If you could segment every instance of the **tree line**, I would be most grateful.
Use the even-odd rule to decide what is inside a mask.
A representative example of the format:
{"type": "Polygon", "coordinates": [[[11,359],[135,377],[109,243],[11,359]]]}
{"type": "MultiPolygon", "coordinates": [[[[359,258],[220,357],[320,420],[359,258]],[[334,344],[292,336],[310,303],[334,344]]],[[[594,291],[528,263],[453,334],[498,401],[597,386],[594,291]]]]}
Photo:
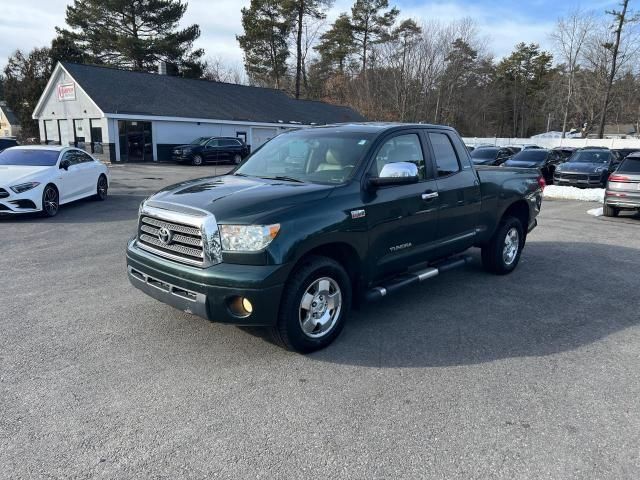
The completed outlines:
{"type": "Polygon", "coordinates": [[[352,7],[329,24],[326,18],[334,0],[251,0],[249,7],[242,8],[242,31],[236,38],[244,54],[244,72],[240,72],[221,61],[203,57],[205,52],[193,46],[200,34],[199,25],[178,28],[187,6],[182,0],[76,0],[66,9],[65,28],[57,28],[57,35],[50,46],[25,53],[18,51],[9,59],[0,83],[0,92],[22,121],[26,136],[37,136],[37,126],[29,118],[57,60],[108,65],[142,71],[155,71],[159,61],[166,61],[175,75],[284,89],[297,98],[316,99],[353,107],[371,120],[436,123],[454,126],[465,136],[526,137],[549,130],[602,137],[606,124],[632,124],[640,131],[640,76],[636,66],[640,47],[638,15],[629,8],[629,0],[621,0],[615,10],[595,13],[578,9],[559,19],[549,34],[549,52],[536,44],[518,43],[509,54],[499,59],[489,50],[473,19],[443,22],[406,18],[387,0],[354,0],[352,7]]]}

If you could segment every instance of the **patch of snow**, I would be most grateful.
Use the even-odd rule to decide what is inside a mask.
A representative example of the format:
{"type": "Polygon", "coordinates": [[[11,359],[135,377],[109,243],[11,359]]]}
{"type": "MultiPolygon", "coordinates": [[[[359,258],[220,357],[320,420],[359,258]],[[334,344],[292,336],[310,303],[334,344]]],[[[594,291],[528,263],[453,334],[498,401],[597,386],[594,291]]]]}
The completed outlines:
{"type": "Polygon", "coordinates": [[[604,199],[605,189],[601,188],[587,188],[583,189],[575,187],[551,185],[544,188],[544,198],[555,199],[576,200],[581,201],[596,202],[603,203],[604,199]]]}
{"type": "Polygon", "coordinates": [[[588,210],[587,213],[590,215],[596,216],[596,217],[604,215],[603,214],[603,208],[601,207],[597,208],[596,208],[588,210]]]}

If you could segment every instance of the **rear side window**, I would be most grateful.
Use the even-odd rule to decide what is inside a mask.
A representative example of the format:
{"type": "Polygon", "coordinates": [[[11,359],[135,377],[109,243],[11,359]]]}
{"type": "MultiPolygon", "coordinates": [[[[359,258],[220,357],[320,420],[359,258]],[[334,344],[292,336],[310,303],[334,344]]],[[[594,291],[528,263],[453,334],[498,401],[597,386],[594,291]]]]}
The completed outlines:
{"type": "Polygon", "coordinates": [[[223,146],[239,146],[240,144],[238,141],[234,140],[220,140],[220,145],[223,146]]]}
{"type": "Polygon", "coordinates": [[[625,173],[640,174],[640,158],[626,158],[622,162],[617,170],[617,172],[625,173]]]}
{"type": "Polygon", "coordinates": [[[460,171],[460,167],[456,153],[448,136],[444,134],[430,132],[429,137],[435,156],[438,174],[439,177],[444,177],[456,173],[460,171]]]}

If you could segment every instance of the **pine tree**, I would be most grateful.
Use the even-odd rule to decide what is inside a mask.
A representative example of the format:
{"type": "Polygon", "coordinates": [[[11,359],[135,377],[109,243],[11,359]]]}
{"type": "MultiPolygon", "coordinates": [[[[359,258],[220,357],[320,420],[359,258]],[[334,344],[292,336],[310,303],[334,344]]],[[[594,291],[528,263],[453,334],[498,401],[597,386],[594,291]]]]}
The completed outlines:
{"type": "Polygon", "coordinates": [[[362,72],[366,75],[367,61],[367,56],[371,45],[384,39],[388,34],[388,30],[394,23],[399,13],[398,9],[394,7],[387,11],[389,7],[388,0],[356,0],[352,8],[352,27],[354,38],[360,48],[362,63],[362,72]]]}
{"type": "Polygon", "coordinates": [[[287,59],[289,55],[287,39],[291,29],[291,23],[287,17],[286,3],[276,0],[251,0],[250,6],[241,9],[244,34],[236,37],[244,53],[245,68],[250,78],[255,82],[281,88],[287,69],[287,59]]]}
{"type": "Polygon", "coordinates": [[[335,21],[329,30],[326,31],[320,38],[320,42],[315,48],[321,56],[322,63],[327,66],[336,65],[340,73],[343,73],[348,57],[355,52],[355,46],[350,16],[343,12],[335,21]]]}
{"type": "Polygon", "coordinates": [[[74,0],[73,4],[68,6],[66,12],[66,22],[70,29],[57,29],[59,36],[65,41],[73,42],[83,54],[85,59],[93,63],[106,64],[141,71],[154,71],[161,60],[176,65],[181,73],[186,76],[201,76],[203,67],[201,58],[204,53],[202,49],[193,49],[193,43],[200,35],[200,29],[197,23],[179,31],[178,24],[186,12],[187,4],[179,0],[74,0]]]}

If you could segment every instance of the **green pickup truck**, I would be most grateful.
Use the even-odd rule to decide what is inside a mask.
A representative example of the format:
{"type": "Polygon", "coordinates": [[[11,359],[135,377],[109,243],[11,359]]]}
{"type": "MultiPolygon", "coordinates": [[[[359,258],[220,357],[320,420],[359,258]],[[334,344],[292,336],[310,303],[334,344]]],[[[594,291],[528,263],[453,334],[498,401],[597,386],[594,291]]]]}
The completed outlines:
{"type": "Polygon", "coordinates": [[[481,247],[483,266],[492,273],[507,274],[517,266],[528,233],[536,226],[545,184],[539,170],[473,166],[466,147],[454,129],[437,125],[350,124],[300,129],[282,134],[268,142],[227,175],[197,179],[170,186],[151,196],[140,205],[138,230],[127,246],[128,277],[133,285],[147,294],[178,309],[221,323],[270,327],[277,342],[297,352],[309,352],[327,346],[340,334],[353,303],[372,301],[466,263],[470,258],[462,253],[471,247],[481,247]]]}

